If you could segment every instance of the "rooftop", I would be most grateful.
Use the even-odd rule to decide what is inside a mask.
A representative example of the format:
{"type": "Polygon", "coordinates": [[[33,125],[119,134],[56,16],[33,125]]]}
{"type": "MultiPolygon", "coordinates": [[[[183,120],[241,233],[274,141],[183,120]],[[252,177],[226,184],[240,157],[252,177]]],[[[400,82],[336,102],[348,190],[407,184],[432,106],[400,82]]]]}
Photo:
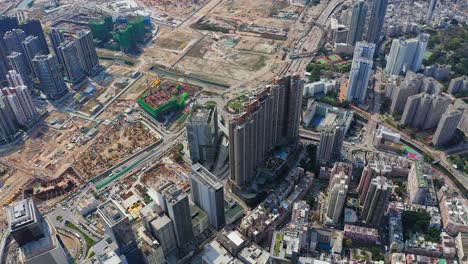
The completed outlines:
{"type": "Polygon", "coordinates": [[[415,162],[413,166],[414,166],[414,170],[417,178],[419,188],[427,188],[430,186],[428,180],[429,182],[429,180],[428,176],[424,174],[423,169],[424,171],[424,163],[422,162],[415,162]]]}
{"type": "Polygon", "coordinates": [[[379,236],[378,230],[374,228],[370,228],[353,225],[351,225],[345,224],[344,228],[344,232],[348,232],[357,233],[363,234],[371,236],[379,236]]]}
{"type": "Polygon", "coordinates": [[[250,246],[243,249],[239,254],[239,258],[247,263],[264,264],[268,263],[268,262],[270,258],[270,254],[259,246],[255,244],[251,244],[250,246]]]}
{"type": "Polygon", "coordinates": [[[191,112],[189,119],[189,122],[198,123],[204,123],[208,124],[212,121],[211,120],[214,110],[216,106],[215,104],[209,104],[201,105],[203,104],[194,103],[192,107],[191,112]]]}
{"type": "Polygon", "coordinates": [[[197,163],[192,166],[192,171],[191,175],[196,177],[198,181],[204,183],[202,184],[210,186],[216,189],[219,189],[223,187],[223,185],[219,180],[219,179],[203,166],[201,164],[197,163]]]}
{"type": "Polygon", "coordinates": [[[201,254],[202,260],[203,263],[222,264],[226,264],[231,263],[234,261],[234,257],[215,240],[212,241],[212,242],[204,246],[204,249],[201,254]]]}
{"type": "Polygon", "coordinates": [[[14,230],[30,224],[36,222],[38,217],[36,214],[36,212],[33,201],[32,199],[25,199],[15,203],[7,208],[8,216],[11,230],[14,230]]]}
{"type": "Polygon", "coordinates": [[[468,203],[465,199],[458,197],[451,197],[453,198],[448,198],[442,201],[446,203],[446,205],[450,221],[462,225],[468,226],[468,203]]]}
{"type": "Polygon", "coordinates": [[[111,199],[98,206],[98,211],[103,218],[109,225],[109,226],[113,226],[127,217],[125,213],[122,208],[118,205],[116,201],[115,201],[111,199]]]}
{"type": "Polygon", "coordinates": [[[167,184],[166,184],[157,190],[165,197],[167,203],[175,204],[176,203],[182,200],[187,197],[187,195],[184,191],[183,189],[182,189],[172,182],[167,184]]]}

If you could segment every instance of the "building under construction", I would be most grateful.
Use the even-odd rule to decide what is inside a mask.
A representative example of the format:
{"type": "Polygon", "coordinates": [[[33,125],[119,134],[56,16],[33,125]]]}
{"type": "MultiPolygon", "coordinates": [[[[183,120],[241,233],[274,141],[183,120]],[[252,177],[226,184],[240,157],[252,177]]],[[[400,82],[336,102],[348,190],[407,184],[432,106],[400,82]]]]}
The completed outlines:
{"type": "Polygon", "coordinates": [[[183,83],[176,84],[172,82],[168,81],[161,82],[158,78],[150,84],[147,91],[142,94],[137,100],[140,107],[146,112],[154,118],[159,120],[166,114],[182,109],[185,105],[187,99],[194,96],[196,92],[200,90],[198,87],[183,83]]]}
{"type": "Polygon", "coordinates": [[[151,22],[149,17],[138,16],[130,17],[119,17],[114,21],[111,16],[109,16],[102,19],[94,20],[90,21],[88,24],[93,34],[97,46],[113,50],[120,50],[127,53],[134,53],[138,52],[138,44],[144,43],[146,37],[146,33],[151,31],[151,22]]]}

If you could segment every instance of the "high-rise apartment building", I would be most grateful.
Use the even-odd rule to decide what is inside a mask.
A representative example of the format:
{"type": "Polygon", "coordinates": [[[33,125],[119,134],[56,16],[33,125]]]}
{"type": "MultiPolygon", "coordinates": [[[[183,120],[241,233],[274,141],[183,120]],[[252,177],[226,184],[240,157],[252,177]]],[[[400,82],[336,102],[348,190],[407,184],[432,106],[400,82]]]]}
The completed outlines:
{"type": "Polygon", "coordinates": [[[428,34],[423,33],[416,38],[406,40],[405,36],[398,39],[393,39],[385,70],[386,73],[394,75],[398,75],[402,72],[405,72],[410,70],[416,72],[420,70],[422,62],[429,38],[428,34]]]}
{"type": "Polygon", "coordinates": [[[187,139],[189,146],[190,158],[195,164],[196,162],[213,164],[216,158],[219,133],[217,109],[216,105],[211,104],[209,105],[205,105],[195,102],[192,106],[186,123],[187,135],[187,139]]]}
{"type": "Polygon", "coordinates": [[[0,141],[10,142],[14,139],[13,137],[17,131],[17,126],[15,118],[9,106],[8,101],[2,96],[0,96],[0,141]]]}
{"type": "Polygon", "coordinates": [[[6,208],[9,224],[9,229],[10,233],[20,248],[20,259],[26,264],[59,264],[68,263],[68,259],[63,247],[63,243],[52,225],[46,220],[42,216],[31,198],[22,200],[11,205],[6,208]]]}
{"type": "Polygon", "coordinates": [[[6,53],[9,54],[13,52],[22,52],[21,43],[25,40],[26,36],[25,32],[23,30],[19,29],[13,29],[12,31],[8,31],[4,34],[3,39],[4,44],[6,53]]]}
{"type": "Polygon", "coordinates": [[[63,79],[61,74],[57,68],[55,61],[55,56],[48,54],[50,55],[38,55],[32,60],[34,68],[40,83],[41,91],[48,97],[46,98],[54,100],[60,98],[67,93],[67,87],[63,79]]]}
{"type": "Polygon", "coordinates": [[[165,210],[169,217],[172,221],[177,244],[179,248],[183,248],[186,244],[191,242],[194,237],[194,232],[192,224],[192,220],[189,201],[188,196],[183,190],[178,187],[173,183],[168,183],[157,190],[158,195],[159,205],[165,210]]]}
{"type": "Polygon", "coordinates": [[[25,97],[21,97],[25,94],[20,90],[19,86],[18,89],[14,88],[5,88],[1,90],[1,94],[0,96],[4,102],[8,104],[14,115],[15,119],[19,125],[26,125],[31,118],[33,118],[35,112],[30,113],[30,109],[26,108],[27,105],[23,105],[25,97]],[[17,91],[21,91],[20,95],[17,91]]]}
{"type": "Polygon", "coordinates": [[[400,122],[403,125],[407,125],[416,128],[423,129],[427,129],[435,127],[439,122],[443,114],[449,105],[450,103],[450,98],[441,94],[430,95],[426,93],[421,93],[408,97],[408,99],[400,122]]]}
{"type": "Polygon", "coordinates": [[[351,19],[346,43],[352,46],[354,46],[357,42],[362,40],[365,26],[365,22],[367,11],[367,5],[363,0],[359,0],[359,1],[353,4],[352,11],[351,19]]]}
{"type": "Polygon", "coordinates": [[[130,221],[123,208],[115,201],[110,199],[103,203],[97,207],[97,211],[100,217],[105,231],[116,243],[121,253],[125,254],[130,252],[134,250],[137,246],[137,242],[134,234],[132,229],[130,221]]]}
{"type": "Polygon", "coordinates": [[[323,128],[320,133],[320,141],[317,153],[317,160],[322,163],[328,163],[339,158],[341,155],[341,150],[346,132],[346,128],[344,124],[337,124],[335,125],[330,125],[323,128]]]}
{"type": "Polygon", "coordinates": [[[59,45],[57,48],[60,55],[58,56],[61,60],[60,63],[63,67],[64,71],[69,82],[73,84],[77,84],[83,81],[86,77],[83,70],[78,62],[78,58],[77,49],[74,41],[69,41],[59,45]]]}
{"type": "Polygon", "coordinates": [[[330,222],[334,224],[338,224],[343,211],[344,204],[346,203],[346,195],[348,190],[348,186],[347,184],[348,180],[348,176],[343,172],[339,172],[341,173],[336,174],[330,179],[328,195],[326,217],[327,215],[327,222],[330,222]]]}
{"type": "Polygon", "coordinates": [[[38,38],[41,54],[49,54],[49,51],[46,39],[40,21],[36,19],[29,19],[25,21],[25,23],[20,24],[19,27],[21,29],[25,32],[27,36],[34,36],[38,38]]]}
{"type": "Polygon", "coordinates": [[[33,73],[35,77],[38,77],[37,72],[35,72],[33,65],[33,60],[36,55],[40,55],[43,54],[41,48],[40,43],[38,37],[34,36],[29,36],[21,43],[22,47],[23,53],[25,56],[29,66],[33,73]]]}
{"type": "Polygon", "coordinates": [[[58,48],[64,41],[64,36],[62,32],[56,28],[51,28],[48,33],[52,48],[53,48],[55,56],[58,58],[59,63],[62,63],[62,60],[61,55],[58,48]]]}
{"type": "Polygon", "coordinates": [[[346,97],[346,101],[357,101],[363,103],[365,99],[369,82],[370,74],[371,76],[373,62],[372,60],[360,57],[361,58],[354,58],[351,68],[348,86],[347,87],[346,97]]]}
{"type": "Polygon", "coordinates": [[[369,191],[369,187],[372,180],[373,179],[380,175],[380,172],[370,166],[366,166],[363,170],[359,184],[357,189],[359,196],[361,205],[365,203],[364,202],[369,191]]]}
{"type": "Polygon", "coordinates": [[[78,56],[81,67],[87,75],[91,75],[95,72],[99,65],[99,61],[94,44],[93,39],[92,33],[86,30],[82,30],[78,32],[75,42],[77,46],[78,56]]]}
{"type": "Polygon", "coordinates": [[[357,42],[354,53],[353,60],[350,73],[349,81],[346,93],[346,101],[357,101],[361,103],[365,101],[366,94],[370,76],[372,69],[373,62],[372,60],[375,48],[375,44],[366,42],[357,42]]]}
{"type": "Polygon", "coordinates": [[[273,85],[256,91],[250,95],[248,102],[244,104],[244,110],[229,121],[229,156],[231,179],[235,184],[240,187],[250,183],[255,176],[257,168],[264,160],[273,147],[288,143],[297,144],[304,82],[299,75],[290,75],[282,78],[275,79],[273,85]]]}
{"type": "Polygon", "coordinates": [[[356,42],[356,43],[354,51],[353,58],[365,58],[371,60],[373,59],[374,54],[376,45],[373,43],[368,42],[364,41],[363,41],[356,42]]]}
{"type": "Polygon", "coordinates": [[[14,70],[10,70],[7,75],[6,75],[9,86],[9,87],[13,87],[22,86],[25,84],[22,77],[18,72],[14,70]]]}
{"type": "Polygon", "coordinates": [[[464,75],[457,78],[452,79],[450,82],[449,87],[447,92],[451,94],[455,94],[460,93],[462,94],[468,92],[468,76],[464,75]]]}
{"type": "Polygon", "coordinates": [[[371,225],[378,226],[387,208],[389,198],[391,194],[393,186],[393,182],[382,176],[377,177],[372,179],[368,189],[368,193],[364,202],[363,209],[361,216],[364,222],[371,225]]]}
{"type": "Polygon", "coordinates": [[[384,24],[386,12],[388,4],[388,0],[370,0],[370,15],[367,28],[366,39],[368,42],[377,43],[381,35],[382,29],[384,24]]]}
{"type": "Polygon", "coordinates": [[[434,146],[441,146],[449,142],[453,136],[461,119],[463,115],[463,111],[458,109],[451,109],[449,108],[442,116],[439,122],[435,133],[433,137],[432,142],[434,146]]]}
{"type": "MultiPolygon", "coordinates": [[[[29,65],[27,60],[23,53],[14,52],[7,56],[7,57],[10,67],[20,75],[24,81],[24,84],[31,88],[32,88],[33,83],[32,76],[32,70],[29,65]]],[[[12,85],[10,82],[10,86],[18,86],[16,85],[12,85]]]]}
{"type": "Polygon", "coordinates": [[[430,0],[429,2],[428,9],[426,15],[426,21],[431,21],[437,4],[437,0],[430,0]]]}
{"type": "Polygon", "coordinates": [[[18,21],[16,17],[4,16],[0,16],[0,38],[3,38],[4,34],[8,31],[18,28],[18,21]]]}
{"type": "Polygon", "coordinates": [[[197,163],[192,166],[191,172],[189,174],[192,198],[193,202],[198,206],[208,215],[209,219],[210,225],[217,230],[225,224],[224,203],[224,187],[221,181],[204,167],[198,163],[197,163]]]}

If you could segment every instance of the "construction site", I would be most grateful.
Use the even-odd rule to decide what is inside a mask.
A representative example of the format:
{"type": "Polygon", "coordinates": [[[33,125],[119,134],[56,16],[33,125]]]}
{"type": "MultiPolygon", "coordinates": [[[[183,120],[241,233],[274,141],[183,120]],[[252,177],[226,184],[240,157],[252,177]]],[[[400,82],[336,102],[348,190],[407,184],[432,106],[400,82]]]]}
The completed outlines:
{"type": "Polygon", "coordinates": [[[140,107],[153,118],[164,123],[168,123],[177,112],[183,111],[188,101],[195,97],[195,96],[202,88],[184,83],[177,83],[167,80],[156,79],[151,83],[149,84],[148,88],[137,100],[140,107]]]}
{"type": "Polygon", "coordinates": [[[98,127],[99,130],[104,131],[100,136],[96,138],[88,148],[79,154],[74,163],[73,166],[83,177],[90,178],[98,174],[103,172],[134,153],[154,143],[160,139],[152,130],[139,121],[129,121],[124,115],[107,125],[103,124],[98,127]]]}
{"type": "Polygon", "coordinates": [[[178,22],[183,20],[187,18],[191,14],[195,11],[200,8],[208,2],[208,0],[181,0],[177,1],[165,0],[138,0],[138,4],[148,9],[156,14],[161,13],[165,14],[165,16],[161,16],[162,20],[165,18],[168,22],[178,22]]]}
{"type": "Polygon", "coordinates": [[[43,202],[48,201],[69,193],[80,187],[80,185],[84,183],[84,179],[82,179],[74,169],[70,167],[65,171],[58,177],[54,179],[40,178],[36,178],[32,180],[24,187],[23,194],[26,198],[32,197],[39,201],[43,202]]]}

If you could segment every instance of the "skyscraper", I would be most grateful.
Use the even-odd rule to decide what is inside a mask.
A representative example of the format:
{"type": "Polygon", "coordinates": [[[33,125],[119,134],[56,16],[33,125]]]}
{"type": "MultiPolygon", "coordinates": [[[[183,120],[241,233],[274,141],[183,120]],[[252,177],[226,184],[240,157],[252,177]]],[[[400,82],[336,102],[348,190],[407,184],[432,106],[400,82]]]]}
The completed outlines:
{"type": "Polygon", "coordinates": [[[435,133],[433,137],[432,142],[434,146],[440,146],[448,143],[453,136],[461,119],[463,115],[463,111],[458,109],[451,109],[449,108],[442,116],[439,122],[435,133]]]}
{"type": "Polygon", "coordinates": [[[105,232],[115,241],[118,246],[121,253],[125,254],[130,252],[136,248],[137,244],[131,225],[130,221],[124,210],[116,201],[112,200],[108,200],[102,204],[97,207],[97,211],[101,218],[101,221],[104,227],[105,232]]]}
{"type": "Polygon", "coordinates": [[[7,73],[8,69],[8,63],[6,57],[8,54],[3,38],[4,34],[8,31],[10,31],[17,28],[18,26],[18,20],[14,17],[2,16],[4,15],[0,16],[0,85],[6,83],[6,79],[5,77],[7,73]]]}
{"type": "Polygon", "coordinates": [[[34,36],[29,36],[21,43],[23,52],[26,58],[26,60],[35,77],[38,77],[37,72],[35,72],[33,65],[33,60],[36,55],[38,55],[43,54],[41,50],[40,43],[38,37],[34,36]]]}
{"type": "Polygon", "coordinates": [[[452,79],[450,82],[448,90],[448,93],[453,94],[461,93],[465,93],[468,92],[468,77],[464,75],[457,78],[452,79]]]}
{"type": "Polygon", "coordinates": [[[53,48],[55,56],[58,58],[59,63],[62,63],[62,60],[61,55],[58,48],[60,44],[62,44],[64,41],[64,37],[63,33],[59,30],[55,28],[51,28],[48,33],[52,48],[53,48]]]}
{"type": "Polygon", "coordinates": [[[360,57],[358,58],[354,58],[351,68],[348,86],[347,87],[346,97],[346,101],[357,101],[363,103],[365,100],[370,77],[372,70],[373,61],[365,58],[360,57]]]}
{"type": "Polygon", "coordinates": [[[375,44],[364,41],[363,41],[356,42],[356,43],[354,51],[353,58],[365,58],[371,60],[372,60],[374,55],[375,49],[375,44]]]}
{"type": "Polygon", "coordinates": [[[373,43],[377,43],[381,35],[382,29],[384,24],[387,6],[388,4],[388,0],[371,0],[371,11],[368,23],[368,27],[366,35],[366,41],[373,43]]]}
{"type": "Polygon", "coordinates": [[[407,40],[404,36],[398,39],[394,39],[392,43],[385,70],[386,73],[394,75],[398,75],[402,72],[405,72],[409,70],[416,72],[420,70],[424,54],[426,49],[429,36],[428,34],[421,34],[416,38],[407,40]]]}
{"type": "Polygon", "coordinates": [[[57,264],[68,263],[68,259],[64,249],[57,233],[53,226],[49,222],[44,219],[33,202],[32,197],[15,203],[7,207],[6,210],[8,215],[9,229],[10,233],[20,248],[20,259],[22,259],[24,264],[57,264]]]}
{"type": "MultiPolygon", "coordinates": [[[[24,84],[31,88],[32,88],[33,83],[32,76],[32,71],[28,63],[26,58],[23,53],[14,52],[7,56],[7,57],[10,67],[20,75],[24,81],[24,84]]],[[[10,86],[15,86],[17,85],[12,85],[10,82],[10,86]]]]}
{"type": "Polygon", "coordinates": [[[176,240],[179,247],[182,248],[193,240],[194,236],[189,200],[187,194],[173,183],[170,183],[165,185],[158,189],[158,197],[160,205],[167,213],[169,217],[173,223],[176,240]]]}
{"type": "Polygon", "coordinates": [[[364,32],[365,22],[367,11],[367,7],[366,3],[362,0],[357,1],[359,2],[353,4],[352,11],[351,19],[346,43],[350,45],[354,46],[357,42],[362,40],[363,32],[364,32]]]}
{"type": "Polygon", "coordinates": [[[74,41],[69,41],[64,43],[63,43],[58,46],[59,58],[61,59],[60,63],[63,67],[64,71],[69,82],[73,84],[77,84],[85,79],[85,75],[83,70],[78,62],[77,49],[74,41]]]}
{"type": "Polygon", "coordinates": [[[25,40],[26,36],[25,32],[23,30],[19,29],[14,29],[10,31],[8,31],[4,34],[3,39],[5,45],[6,53],[9,54],[13,52],[22,52],[21,43],[21,42],[25,40]]]}
{"type": "Polygon", "coordinates": [[[28,36],[35,36],[38,38],[40,50],[41,50],[41,54],[49,54],[49,51],[46,39],[40,21],[36,19],[29,19],[24,23],[19,25],[19,28],[23,30],[26,34],[28,36]]]}
{"type": "Polygon", "coordinates": [[[379,172],[370,166],[366,166],[363,171],[361,177],[358,187],[358,192],[360,200],[360,205],[364,204],[364,202],[368,193],[371,180],[375,178],[379,175],[379,172]]]}
{"type": "Polygon", "coordinates": [[[16,17],[2,16],[0,16],[0,39],[3,38],[4,34],[8,31],[18,28],[18,21],[16,17]]]}
{"type": "Polygon", "coordinates": [[[96,69],[99,65],[99,61],[94,44],[93,39],[92,32],[85,30],[81,30],[83,31],[79,31],[77,37],[75,41],[77,46],[78,56],[81,67],[87,75],[92,75],[96,69]]]}
{"type": "Polygon", "coordinates": [[[437,4],[437,0],[430,0],[428,7],[428,9],[426,15],[426,21],[431,21],[432,19],[433,14],[437,4]]]}
{"type": "Polygon", "coordinates": [[[327,204],[327,210],[326,212],[327,220],[334,224],[338,224],[343,211],[344,204],[346,203],[346,195],[348,190],[348,186],[347,184],[348,180],[348,176],[342,171],[337,174],[333,175],[331,179],[330,179],[328,195],[327,204]]]}
{"type": "Polygon", "coordinates": [[[198,162],[202,163],[207,162],[212,165],[215,162],[218,142],[218,122],[217,109],[216,105],[205,105],[195,102],[192,106],[189,116],[186,123],[187,133],[187,140],[189,145],[190,157],[193,163],[198,162]]]}
{"type": "Polygon", "coordinates": [[[377,226],[379,225],[383,215],[387,208],[388,202],[393,186],[393,182],[382,176],[377,177],[372,179],[368,189],[368,193],[364,202],[363,210],[361,216],[364,222],[371,225],[377,226]]]}
{"type": "Polygon", "coordinates": [[[0,141],[12,142],[13,138],[13,137],[17,131],[17,127],[16,123],[14,119],[15,118],[11,110],[7,101],[1,93],[0,96],[0,141]]]}
{"type": "Polygon", "coordinates": [[[210,172],[204,167],[198,163],[197,163],[192,166],[192,170],[189,174],[192,198],[193,202],[198,206],[208,215],[209,219],[210,225],[217,230],[225,223],[224,206],[224,187],[221,181],[220,181],[210,172]]]}
{"type": "Polygon", "coordinates": [[[54,100],[60,98],[67,93],[67,88],[65,83],[60,73],[57,68],[55,61],[55,56],[48,54],[50,55],[40,55],[36,56],[33,60],[33,65],[38,78],[40,83],[41,90],[48,98],[54,100]]]}
{"type": "Polygon", "coordinates": [[[168,216],[164,215],[164,216],[159,217],[151,222],[152,229],[155,236],[162,245],[164,254],[169,254],[177,248],[177,243],[174,232],[173,223],[168,216]]]}
{"type": "Polygon", "coordinates": [[[10,233],[20,247],[26,244],[40,239],[44,237],[44,229],[42,224],[43,218],[39,211],[31,199],[27,199],[13,204],[12,206],[9,206],[7,211],[8,215],[10,233]]]}
{"type": "Polygon", "coordinates": [[[330,125],[323,128],[320,133],[320,141],[317,153],[317,160],[322,163],[328,163],[339,158],[341,155],[341,149],[343,144],[346,128],[344,124],[337,124],[335,125],[330,125]]]}
{"type": "Polygon", "coordinates": [[[450,98],[441,94],[430,95],[426,93],[421,93],[408,97],[408,98],[401,120],[401,124],[410,126],[416,128],[423,129],[427,129],[435,127],[439,122],[442,115],[449,105],[450,103],[450,98]]]}
{"type": "Polygon", "coordinates": [[[11,110],[15,116],[18,123],[22,125],[26,125],[29,121],[35,117],[37,113],[29,90],[27,86],[25,86],[23,81],[21,77],[17,72],[13,70],[8,72],[7,78],[11,87],[3,89],[2,92],[3,96],[5,96],[6,102],[4,103],[8,103],[11,110]]]}
{"type": "Polygon", "coordinates": [[[243,112],[235,116],[229,122],[229,156],[231,179],[238,187],[243,186],[250,183],[255,176],[256,170],[271,149],[276,146],[289,143],[297,144],[304,82],[298,74],[286,76],[280,79],[276,78],[273,85],[265,88],[257,90],[251,94],[244,106],[243,112]]]}

